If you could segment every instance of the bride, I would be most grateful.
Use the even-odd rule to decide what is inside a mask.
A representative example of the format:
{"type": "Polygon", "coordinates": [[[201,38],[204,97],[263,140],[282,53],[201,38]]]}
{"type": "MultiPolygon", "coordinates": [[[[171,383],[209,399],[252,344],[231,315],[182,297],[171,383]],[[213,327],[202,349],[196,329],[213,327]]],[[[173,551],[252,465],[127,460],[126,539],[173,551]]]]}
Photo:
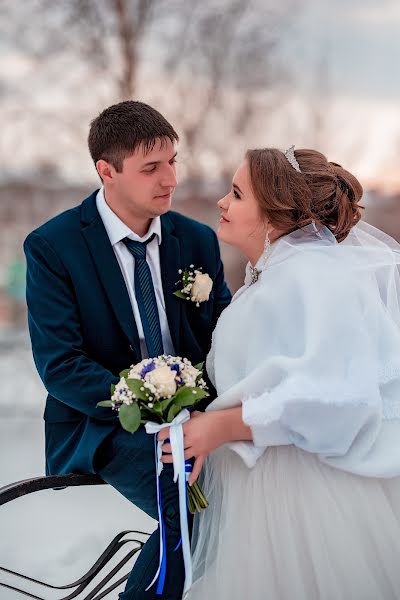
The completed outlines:
{"type": "MultiPolygon", "coordinates": [[[[218,236],[223,241],[238,247],[248,258],[245,283],[218,321],[207,363],[207,371],[219,394],[204,413],[196,413],[184,426],[186,457],[196,457],[192,480],[197,478],[205,460],[201,481],[210,506],[195,520],[193,557],[194,581],[189,600],[266,600],[397,600],[400,594],[400,247],[393,239],[360,221],[362,188],[354,176],[316,151],[292,148],[284,153],[275,149],[250,150],[234,176],[231,192],[218,202],[221,214],[218,236]]],[[[163,462],[171,462],[170,455],[164,454],[163,462]]],[[[169,435],[165,429],[159,439],[169,435]]]]}

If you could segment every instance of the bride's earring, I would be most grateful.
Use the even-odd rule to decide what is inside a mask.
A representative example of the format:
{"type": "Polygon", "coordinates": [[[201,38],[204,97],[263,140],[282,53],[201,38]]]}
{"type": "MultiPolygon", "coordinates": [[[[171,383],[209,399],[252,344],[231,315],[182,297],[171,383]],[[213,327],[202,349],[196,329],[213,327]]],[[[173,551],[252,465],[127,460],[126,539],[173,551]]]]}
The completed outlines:
{"type": "Polygon", "coordinates": [[[263,266],[265,267],[268,257],[270,252],[271,244],[269,236],[268,230],[267,228],[265,242],[264,241],[263,259],[263,266]]]}
{"type": "Polygon", "coordinates": [[[266,229],[266,235],[265,239],[263,252],[262,257],[263,258],[261,270],[259,270],[251,265],[250,266],[250,285],[251,285],[257,282],[261,272],[265,267],[266,263],[270,250],[271,244],[268,232],[266,229]]]}

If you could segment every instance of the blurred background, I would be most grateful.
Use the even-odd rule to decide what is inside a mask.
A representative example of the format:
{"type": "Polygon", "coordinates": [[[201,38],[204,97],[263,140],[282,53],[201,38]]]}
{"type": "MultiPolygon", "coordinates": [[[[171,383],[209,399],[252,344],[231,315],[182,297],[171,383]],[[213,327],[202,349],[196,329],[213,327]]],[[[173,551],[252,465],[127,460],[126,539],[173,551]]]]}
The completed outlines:
{"type": "MultiPolygon", "coordinates": [[[[44,473],[42,418],[45,393],[33,367],[26,327],[25,272],[22,242],[32,229],[62,211],[76,205],[100,184],[86,147],[89,123],[104,107],[124,99],[139,99],[157,108],[173,123],[181,138],[178,160],[179,185],[174,198],[174,208],[216,228],[218,220],[215,202],[228,191],[233,172],[248,147],[276,146],[284,150],[291,145],[316,148],[355,173],[364,186],[364,218],[400,240],[400,78],[397,73],[400,59],[400,4],[398,0],[255,0],[246,2],[234,0],[25,0],[0,0],[0,373],[3,390],[0,399],[0,485],[44,473]]],[[[155,524],[109,489],[71,490],[18,500],[0,511],[0,565],[60,583],[83,574],[115,533],[127,527],[152,530],[155,524]]],[[[221,247],[231,291],[235,291],[242,283],[245,260],[227,246],[221,247]]],[[[0,587],[0,599],[17,597],[0,587]]]]}

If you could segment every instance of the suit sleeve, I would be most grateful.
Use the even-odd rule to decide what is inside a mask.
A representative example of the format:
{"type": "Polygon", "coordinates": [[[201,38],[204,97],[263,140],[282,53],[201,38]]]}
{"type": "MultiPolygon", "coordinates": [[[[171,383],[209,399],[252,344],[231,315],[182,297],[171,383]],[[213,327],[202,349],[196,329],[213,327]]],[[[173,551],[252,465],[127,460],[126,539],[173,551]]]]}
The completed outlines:
{"type": "Polygon", "coordinates": [[[116,414],[108,409],[96,407],[97,402],[110,398],[110,385],[120,380],[115,375],[88,357],[84,350],[79,312],[71,280],[67,271],[60,258],[46,239],[36,232],[32,232],[25,241],[24,247],[27,263],[27,292],[28,322],[35,364],[45,387],[50,395],[85,415],[104,420],[117,420],[116,414]]]}
{"type": "Polygon", "coordinates": [[[231,302],[231,294],[224,279],[224,270],[220,255],[218,239],[213,231],[213,236],[216,260],[216,275],[214,283],[214,305],[213,312],[212,329],[214,329],[221,313],[231,302]]]}

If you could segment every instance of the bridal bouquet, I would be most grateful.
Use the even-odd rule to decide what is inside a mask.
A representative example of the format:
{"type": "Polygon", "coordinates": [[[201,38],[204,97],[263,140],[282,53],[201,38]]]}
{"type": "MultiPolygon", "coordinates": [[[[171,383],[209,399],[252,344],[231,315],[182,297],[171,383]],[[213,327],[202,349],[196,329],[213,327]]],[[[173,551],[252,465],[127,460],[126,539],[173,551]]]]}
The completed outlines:
{"type": "MultiPolygon", "coordinates": [[[[129,432],[133,433],[142,425],[152,425],[155,432],[158,425],[179,421],[179,416],[187,413],[185,409],[193,407],[201,400],[209,395],[206,384],[202,376],[203,363],[193,366],[189,360],[185,358],[164,355],[154,358],[145,359],[120,373],[120,381],[115,385],[111,386],[111,400],[101,401],[96,406],[110,407],[118,412],[119,419],[123,428],[129,432]]],[[[187,494],[188,508],[191,513],[199,512],[209,505],[198,483],[196,482],[191,486],[187,485],[187,494]]],[[[186,479],[190,476],[191,469],[191,461],[185,461],[186,479]]],[[[182,424],[189,416],[180,420],[182,424]]],[[[149,433],[151,428],[146,427],[149,433]]]]}

